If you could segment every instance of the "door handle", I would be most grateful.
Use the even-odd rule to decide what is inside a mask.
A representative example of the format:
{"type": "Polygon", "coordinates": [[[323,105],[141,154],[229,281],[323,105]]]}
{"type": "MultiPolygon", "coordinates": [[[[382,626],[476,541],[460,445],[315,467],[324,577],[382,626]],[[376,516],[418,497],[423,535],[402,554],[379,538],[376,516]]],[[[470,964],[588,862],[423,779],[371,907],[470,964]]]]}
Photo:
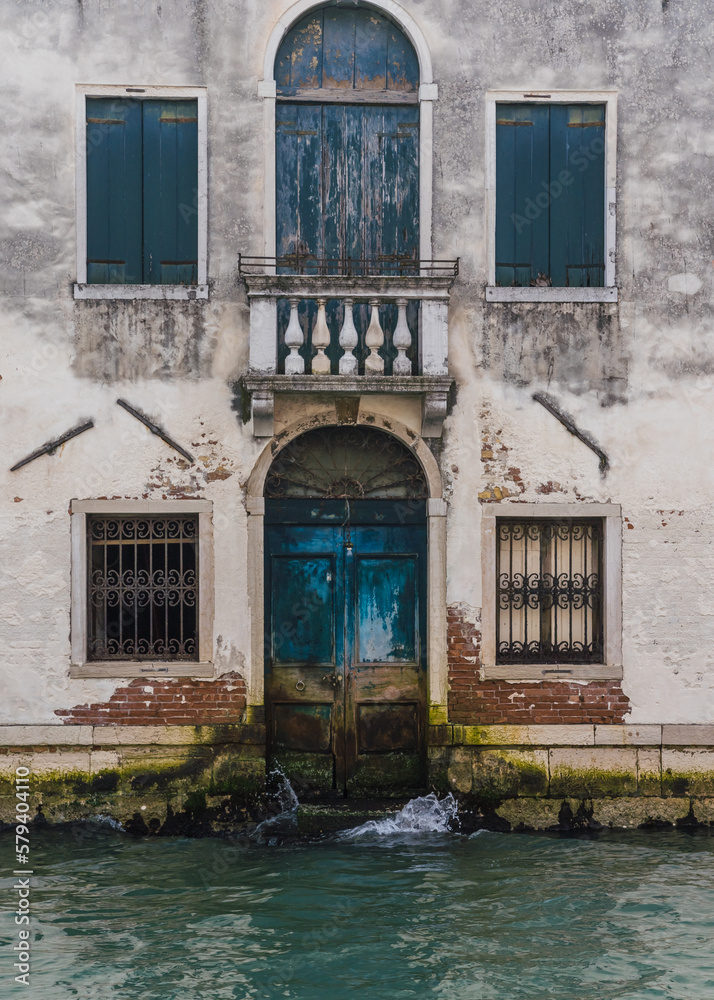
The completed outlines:
{"type": "Polygon", "coordinates": [[[330,674],[323,675],[322,680],[327,681],[336,689],[342,684],[342,677],[341,673],[335,671],[330,674]]]}

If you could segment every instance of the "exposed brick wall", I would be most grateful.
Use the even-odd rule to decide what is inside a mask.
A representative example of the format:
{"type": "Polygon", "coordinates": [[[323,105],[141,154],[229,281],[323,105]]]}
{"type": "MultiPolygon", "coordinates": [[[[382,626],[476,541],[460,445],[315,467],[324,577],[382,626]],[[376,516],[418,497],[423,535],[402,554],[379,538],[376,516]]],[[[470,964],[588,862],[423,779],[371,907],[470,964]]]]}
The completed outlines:
{"type": "Polygon", "coordinates": [[[479,681],[480,649],[480,629],[468,620],[461,605],[451,605],[447,611],[447,628],[450,689],[449,696],[449,722],[468,725],[509,724],[616,724],[622,722],[630,706],[619,682],[614,681],[580,684],[558,681],[513,683],[493,680],[479,681]]]}
{"type": "Polygon", "coordinates": [[[116,689],[108,702],[76,706],[70,709],[56,710],[55,714],[63,718],[65,724],[105,725],[197,725],[239,722],[246,705],[246,689],[244,679],[234,672],[226,674],[215,680],[193,680],[185,678],[148,679],[142,678],[133,679],[127,686],[116,689]]]}

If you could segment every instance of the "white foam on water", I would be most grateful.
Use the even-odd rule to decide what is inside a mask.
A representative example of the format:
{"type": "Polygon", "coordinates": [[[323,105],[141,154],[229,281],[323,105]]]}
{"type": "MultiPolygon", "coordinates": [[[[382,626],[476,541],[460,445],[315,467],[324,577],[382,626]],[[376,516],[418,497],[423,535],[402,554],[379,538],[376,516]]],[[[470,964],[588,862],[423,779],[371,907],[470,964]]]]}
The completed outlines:
{"type": "Polygon", "coordinates": [[[276,781],[276,789],[270,797],[281,807],[279,813],[266,819],[257,825],[252,835],[260,840],[284,833],[293,832],[297,825],[297,810],[299,803],[297,796],[288,779],[280,768],[275,768],[267,777],[276,781]]]}
{"type": "Polygon", "coordinates": [[[124,831],[124,827],[121,822],[108,815],[102,814],[95,814],[89,817],[88,824],[107,827],[120,831],[124,831]]]}
{"type": "Polygon", "coordinates": [[[458,807],[456,800],[451,793],[442,799],[438,798],[434,792],[424,796],[410,800],[398,813],[378,820],[370,820],[359,826],[338,834],[339,839],[354,839],[370,835],[385,836],[399,834],[448,833],[457,819],[458,807]]]}

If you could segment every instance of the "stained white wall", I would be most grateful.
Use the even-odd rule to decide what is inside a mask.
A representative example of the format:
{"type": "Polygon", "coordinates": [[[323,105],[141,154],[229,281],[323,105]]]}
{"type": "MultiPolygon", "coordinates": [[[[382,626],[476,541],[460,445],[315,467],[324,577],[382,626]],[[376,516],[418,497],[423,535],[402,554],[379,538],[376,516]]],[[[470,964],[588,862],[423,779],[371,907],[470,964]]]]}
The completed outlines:
{"type": "MultiPolygon", "coordinates": [[[[479,496],[496,488],[524,501],[610,501],[623,507],[624,687],[636,722],[710,722],[714,713],[714,576],[712,486],[714,340],[712,336],[713,92],[713,0],[632,0],[594,5],[571,0],[556,3],[403,0],[429,40],[440,97],[434,111],[434,246],[436,256],[461,256],[461,275],[453,288],[449,360],[458,391],[439,455],[449,501],[448,601],[480,609],[479,496]],[[485,152],[484,112],[487,89],[615,89],[619,92],[617,277],[619,305],[486,305],[485,152]],[[531,399],[534,391],[549,391],[608,454],[612,469],[601,478],[595,456],[531,399]],[[482,462],[484,442],[495,456],[482,462]]],[[[248,307],[235,271],[238,251],[260,253],[263,245],[263,108],[257,92],[265,46],[275,20],[290,6],[283,0],[195,0],[181,4],[140,0],[0,0],[0,44],[4,60],[4,140],[0,148],[0,415],[3,431],[0,522],[0,722],[54,722],[54,709],[104,699],[122,682],[69,680],[69,500],[74,497],[202,496],[214,500],[216,525],[216,662],[218,671],[240,669],[249,656],[244,485],[262,445],[242,423],[229,386],[247,365],[248,307]],[[75,89],[76,83],[200,85],[209,88],[209,274],[212,294],[208,303],[86,303],[72,300],[76,255],[74,137],[75,89]],[[120,395],[152,416],[199,458],[193,470],[115,404],[120,395]],[[97,427],[14,474],[8,467],[40,445],[89,417],[97,427]]]]}

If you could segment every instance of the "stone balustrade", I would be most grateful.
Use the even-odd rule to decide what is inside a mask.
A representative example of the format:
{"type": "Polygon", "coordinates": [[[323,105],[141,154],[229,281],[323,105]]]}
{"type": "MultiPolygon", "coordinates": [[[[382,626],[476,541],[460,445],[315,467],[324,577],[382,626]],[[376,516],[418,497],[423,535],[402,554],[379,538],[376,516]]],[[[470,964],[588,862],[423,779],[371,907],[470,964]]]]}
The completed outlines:
{"type": "Polygon", "coordinates": [[[249,368],[244,387],[251,395],[255,434],[272,433],[272,398],[275,392],[316,391],[356,393],[387,391],[429,394],[424,413],[444,413],[434,422],[425,418],[423,434],[439,434],[446,410],[446,393],[451,382],[448,376],[448,299],[456,269],[448,273],[376,276],[252,273],[241,272],[247,288],[250,310],[250,337],[249,368]]]}

